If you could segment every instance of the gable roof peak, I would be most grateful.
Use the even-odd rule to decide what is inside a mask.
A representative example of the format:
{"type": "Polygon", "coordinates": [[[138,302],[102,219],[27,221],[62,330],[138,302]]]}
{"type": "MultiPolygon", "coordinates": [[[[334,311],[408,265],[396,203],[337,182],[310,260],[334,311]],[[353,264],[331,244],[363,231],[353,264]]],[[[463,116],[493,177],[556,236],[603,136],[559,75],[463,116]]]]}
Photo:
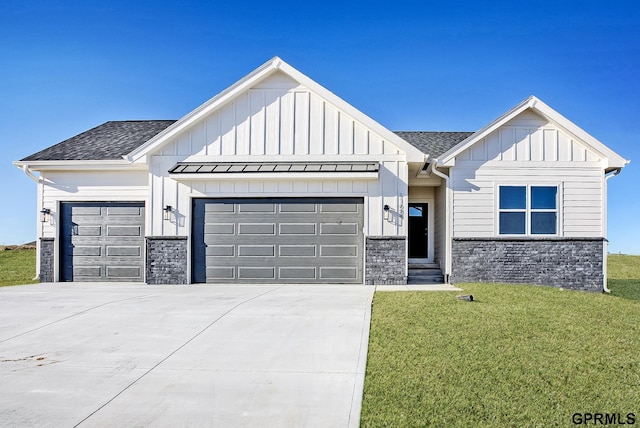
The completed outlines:
{"type": "Polygon", "coordinates": [[[284,62],[280,57],[276,56],[274,56],[271,60],[271,62],[274,68],[279,69],[282,64],[284,62]]]}
{"type": "Polygon", "coordinates": [[[592,149],[599,153],[608,160],[609,168],[622,168],[629,162],[552,108],[535,96],[531,95],[520,103],[446,152],[438,160],[439,165],[445,165],[450,164],[455,157],[462,152],[483,139],[488,135],[507,123],[527,110],[531,110],[537,113],[556,126],[572,135],[592,149]]]}
{"type": "Polygon", "coordinates": [[[130,162],[144,162],[147,154],[151,153],[168,143],[175,136],[217,109],[230,102],[255,85],[277,72],[281,72],[319,96],[371,130],[406,153],[411,161],[418,162],[424,160],[424,153],[346,102],[287,63],[276,55],[271,59],[235,83],[187,114],[172,125],[123,157],[130,162]]]}

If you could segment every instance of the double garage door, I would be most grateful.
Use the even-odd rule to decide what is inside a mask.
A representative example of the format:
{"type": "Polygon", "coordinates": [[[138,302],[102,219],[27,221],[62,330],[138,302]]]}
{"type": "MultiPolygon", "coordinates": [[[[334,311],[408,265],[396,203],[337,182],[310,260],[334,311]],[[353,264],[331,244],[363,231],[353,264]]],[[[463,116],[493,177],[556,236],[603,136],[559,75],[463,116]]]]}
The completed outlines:
{"type": "Polygon", "coordinates": [[[61,259],[61,281],[143,281],[144,263],[144,204],[136,202],[94,202],[90,203],[61,203],[60,255],[61,259]]]}
{"type": "Polygon", "coordinates": [[[254,199],[243,198],[239,199],[193,199],[193,282],[224,283],[352,283],[361,284],[363,280],[363,198],[274,198],[254,199]]]}

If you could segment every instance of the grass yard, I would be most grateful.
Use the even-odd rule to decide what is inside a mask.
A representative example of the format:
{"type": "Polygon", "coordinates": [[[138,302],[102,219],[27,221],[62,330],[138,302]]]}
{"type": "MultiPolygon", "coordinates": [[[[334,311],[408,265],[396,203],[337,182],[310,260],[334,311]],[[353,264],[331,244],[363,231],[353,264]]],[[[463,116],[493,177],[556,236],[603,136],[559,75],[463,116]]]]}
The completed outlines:
{"type": "Polygon", "coordinates": [[[611,290],[613,295],[629,299],[640,300],[640,256],[626,255],[610,255],[608,258],[608,286],[611,290]]]}
{"type": "Polygon", "coordinates": [[[463,284],[464,293],[474,294],[475,302],[458,301],[452,292],[377,292],[374,301],[361,423],[364,427],[471,426],[573,426],[572,415],[576,413],[620,413],[623,422],[628,412],[640,417],[640,256],[610,256],[611,295],[559,290],[547,287],[482,284],[463,284]]]}
{"type": "Polygon", "coordinates": [[[0,286],[26,284],[34,283],[39,281],[33,281],[36,269],[36,249],[6,250],[0,246],[0,286]]]}

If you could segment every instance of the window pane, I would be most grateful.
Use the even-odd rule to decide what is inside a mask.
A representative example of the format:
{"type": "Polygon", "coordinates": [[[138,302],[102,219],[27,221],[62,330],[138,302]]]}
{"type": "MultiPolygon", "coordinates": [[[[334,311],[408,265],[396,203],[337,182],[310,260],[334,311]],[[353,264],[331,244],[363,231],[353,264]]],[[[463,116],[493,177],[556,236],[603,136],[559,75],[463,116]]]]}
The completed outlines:
{"type": "Polygon", "coordinates": [[[556,203],[557,187],[544,186],[536,186],[531,188],[531,209],[556,209],[556,203]]]}
{"type": "Polygon", "coordinates": [[[532,212],[531,215],[531,234],[555,234],[557,230],[556,212],[532,212]]]}
{"type": "Polygon", "coordinates": [[[526,187],[522,186],[500,186],[500,209],[526,209],[526,187]]]}
{"type": "Polygon", "coordinates": [[[409,216],[412,217],[421,217],[423,216],[423,212],[422,207],[410,206],[409,209],[409,216]]]}
{"type": "Polygon", "coordinates": [[[499,234],[525,234],[525,212],[501,212],[499,215],[499,223],[500,221],[499,230],[500,228],[499,234]]]}

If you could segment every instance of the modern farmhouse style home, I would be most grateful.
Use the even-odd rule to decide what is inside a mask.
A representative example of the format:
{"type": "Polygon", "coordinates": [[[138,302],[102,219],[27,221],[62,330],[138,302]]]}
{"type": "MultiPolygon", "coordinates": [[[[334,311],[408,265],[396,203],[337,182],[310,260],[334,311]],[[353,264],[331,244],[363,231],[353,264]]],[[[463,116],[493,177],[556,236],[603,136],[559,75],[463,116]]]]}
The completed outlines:
{"type": "Polygon", "coordinates": [[[398,284],[435,278],[452,283],[475,281],[542,284],[595,291],[606,290],[607,182],[629,162],[532,95],[477,132],[391,132],[277,57],[178,120],[110,121],[14,163],[37,182],[38,209],[40,213],[38,269],[41,281],[143,281],[149,283],[283,283],[398,284]]]}

